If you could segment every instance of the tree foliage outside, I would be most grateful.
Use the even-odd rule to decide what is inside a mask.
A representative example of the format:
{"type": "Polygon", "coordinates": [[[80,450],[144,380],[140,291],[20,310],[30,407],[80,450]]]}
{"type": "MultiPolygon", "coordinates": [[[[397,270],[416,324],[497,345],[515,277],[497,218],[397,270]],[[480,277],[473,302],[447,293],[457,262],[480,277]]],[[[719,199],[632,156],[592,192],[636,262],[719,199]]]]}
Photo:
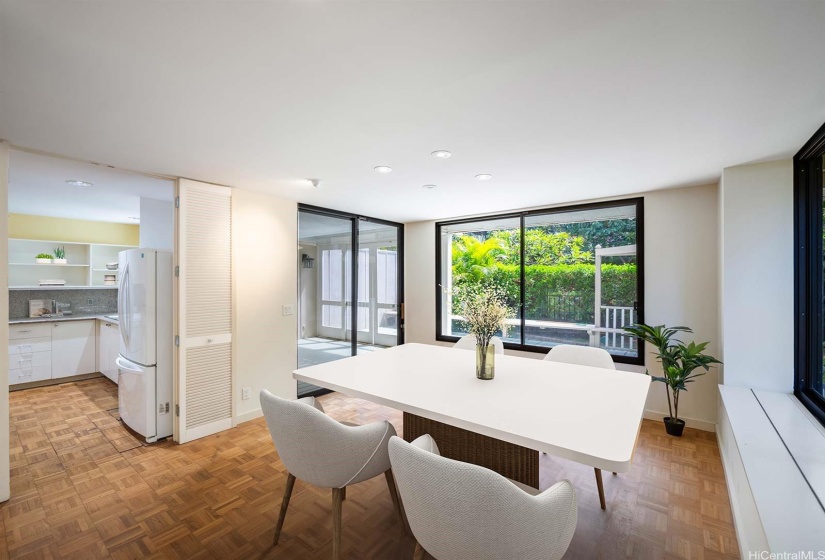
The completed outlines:
{"type": "MultiPolygon", "coordinates": [[[[594,250],[585,250],[586,241],[582,236],[574,236],[567,232],[549,232],[542,228],[527,228],[525,232],[525,262],[529,265],[541,265],[574,264],[594,261],[594,250]]],[[[506,264],[519,266],[520,260],[520,233],[518,229],[512,230],[498,230],[490,233],[486,243],[493,240],[504,251],[499,254],[499,259],[506,264]]]]}
{"type": "MultiPolygon", "coordinates": [[[[601,244],[569,231],[551,231],[552,226],[525,229],[525,314],[529,319],[593,324],[595,316],[595,245],[601,244]]],[[[520,230],[516,229],[476,232],[455,236],[452,241],[452,279],[454,288],[471,285],[491,288],[504,295],[506,304],[516,310],[520,306],[520,230]]],[[[602,267],[602,305],[633,306],[636,299],[636,262],[621,262],[627,259],[610,259],[618,262],[603,262],[602,267]]],[[[598,238],[613,246],[635,243],[635,224],[633,220],[614,220],[609,222],[564,225],[568,230],[589,231],[582,226],[591,226],[598,238]],[[613,227],[612,222],[622,222],[613,227]]],[[[455,310],[458,302],[454,301],[455,310]]]]}
{"type": "Polygon", "coordinates": [[[636,244],[636,229],[635,220],[630,218],[555,225],[546,227],[548,232],[565,232],[575,236],[580,236],[584,241],[584,249],[588,251],[595,251],[596,244],[602,247],[615,247],[636,244]]]}

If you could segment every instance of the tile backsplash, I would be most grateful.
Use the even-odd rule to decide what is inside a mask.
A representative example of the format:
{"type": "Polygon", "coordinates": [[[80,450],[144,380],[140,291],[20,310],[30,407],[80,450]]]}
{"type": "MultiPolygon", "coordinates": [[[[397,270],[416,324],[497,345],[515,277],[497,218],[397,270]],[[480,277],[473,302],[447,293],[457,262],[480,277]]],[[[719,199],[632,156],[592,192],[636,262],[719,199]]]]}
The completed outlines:
{"type": "Polygon", "coordinates": [[[67,290],[56,289],[54,290],[9,290],[9,319],[16,319],[29,317],[29,300],[36,299],[55,300],[62,303],[69,303],[73,314],[101,314],[117,311],[117,289],[75,289],[67,290]]]}

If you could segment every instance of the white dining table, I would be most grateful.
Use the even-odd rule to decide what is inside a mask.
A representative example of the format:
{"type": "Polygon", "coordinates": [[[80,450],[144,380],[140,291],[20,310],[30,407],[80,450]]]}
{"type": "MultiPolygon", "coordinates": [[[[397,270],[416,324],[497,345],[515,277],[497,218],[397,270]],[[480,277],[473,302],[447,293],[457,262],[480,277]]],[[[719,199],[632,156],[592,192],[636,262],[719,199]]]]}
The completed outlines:
{"type": "MultiPolygon", "coordinates": [[[[470,438],[459,444],[453,458],[467,460],[468,446],[483,446],[471,436],[485,437],[484,446],[490,441],[499,441],[525,451],[530,463],[527,483],[538,487],[538,453],[542,452],[594,467],[601,505],[606,508],[600,470],[623,474],[630,469],[650,382],[649,375],[497,354],[494,380],[480,380],[475,377],[475,352],[439,346],[411,343],[293,371],[294,379],[404,411],[404,437],[409,440],[419,433],[408,433],[408,425],[419,431],[432,432],[446,426],[460,430],[470,438]]],[[[497,466],[501,464],[502,452],[494,451],[497,466]]],[[[506,476],[511,472],[491,466],[506,476]]],[[[441,431],[442,438],[450,439],[450,433],[441,431]]]]}

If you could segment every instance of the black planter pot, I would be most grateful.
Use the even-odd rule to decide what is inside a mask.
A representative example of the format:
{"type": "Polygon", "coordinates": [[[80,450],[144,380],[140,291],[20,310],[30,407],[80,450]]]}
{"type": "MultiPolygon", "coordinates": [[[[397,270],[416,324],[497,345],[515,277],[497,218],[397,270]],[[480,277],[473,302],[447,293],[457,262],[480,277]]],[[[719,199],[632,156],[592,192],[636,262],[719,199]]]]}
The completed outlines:
{"type": "Polygon", "coordinates": [[[677,437],[681,437],[685,426],[685,422],[680,419],[675,419],[675,420],[670,417],[664,417],[663,419],[667,434],[677,437]]]}

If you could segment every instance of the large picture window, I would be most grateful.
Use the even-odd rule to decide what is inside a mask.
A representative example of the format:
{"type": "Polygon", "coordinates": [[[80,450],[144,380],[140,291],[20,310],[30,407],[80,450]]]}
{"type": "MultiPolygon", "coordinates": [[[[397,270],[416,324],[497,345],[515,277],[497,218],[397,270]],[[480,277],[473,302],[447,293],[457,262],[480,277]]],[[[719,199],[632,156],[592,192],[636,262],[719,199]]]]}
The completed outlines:
{"type": "Polygon", "coordinates": [[[823,193],[825,182],[823,175],[823,159],[825,155],[825,124],[794,158],[795,246],[796,319],[795,340],[795,394],[825,425],[825,355],[825,290],[822,285],[825,278],[825,254],[823,250],[825,205],[823,193]]]}
{"type": "Polygon", "coordinates": [[[559,344],[589,345],[604,348],[619,362],[642,364],[643,355],[637,341],[623,333],[622,327],[643,321],[643,198],[436,223],[437,293],[437,340],[453,341],[467,333],[460,312],[460,293],[464,287],[491,287],[499,292],[514,311],[505,333],[500,333],[507,348],[543,352],[559,344]]]}

